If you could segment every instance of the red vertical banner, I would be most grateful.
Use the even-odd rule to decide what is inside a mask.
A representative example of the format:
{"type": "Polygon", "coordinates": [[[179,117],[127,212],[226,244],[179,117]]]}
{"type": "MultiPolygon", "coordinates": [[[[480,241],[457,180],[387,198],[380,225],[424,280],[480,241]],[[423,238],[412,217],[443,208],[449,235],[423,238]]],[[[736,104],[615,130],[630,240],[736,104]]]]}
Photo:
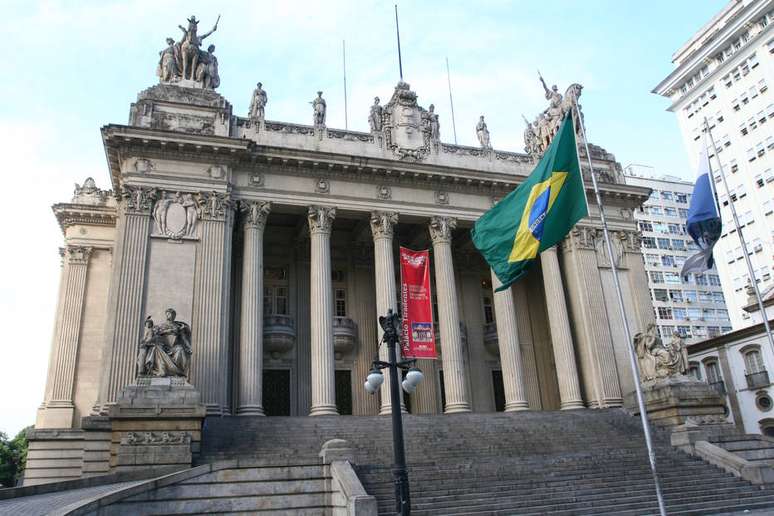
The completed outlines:
{"type": "Polygon", "coordinates": [[[405,358],[436,359],[435,336],[433,325],[430,282],[429,251],[414,251],[400,246],[401,293],[402,323],[401,354],[405,358]]]}

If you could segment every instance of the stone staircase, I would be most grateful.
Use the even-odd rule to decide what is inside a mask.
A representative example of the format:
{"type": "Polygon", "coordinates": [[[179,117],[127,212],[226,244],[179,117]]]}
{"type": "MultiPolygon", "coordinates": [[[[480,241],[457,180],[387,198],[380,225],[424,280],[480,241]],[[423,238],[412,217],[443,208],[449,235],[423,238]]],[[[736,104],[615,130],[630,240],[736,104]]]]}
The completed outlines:
{"type": "Polygon", "coordinates": [[[710,442],[752,463],[774,467],[774,439],[762,435],[746,434],[741,435],[727,436],[712,438],[710,442]]]}
{"type": "MultiPolygon", "coordinates": [[[[618,409],[430,416],[404,416],[404,423],[414,515],[510,514],[652,514],[658,511],[639,420],[618,409]]],[[[312,461],[325,441],[336,438],[348,440],[356,450],[358,474],[367,492],[377,497],[380,514],[394,514],[394,497],[391,477],[392,447],[389,418],[384,416],[364,417],[342,416],[338,417],[264,418],[240,417],[208,418],[204,430],[200,463],[250,456],[271,463],[282,461],[298,463],[312,461]]],[[[655,429],[654,437],[664,493],[670,514],[713,514],[774,507],[774,489],[751,484],[670,446],[668,434],[655,429]]]]}

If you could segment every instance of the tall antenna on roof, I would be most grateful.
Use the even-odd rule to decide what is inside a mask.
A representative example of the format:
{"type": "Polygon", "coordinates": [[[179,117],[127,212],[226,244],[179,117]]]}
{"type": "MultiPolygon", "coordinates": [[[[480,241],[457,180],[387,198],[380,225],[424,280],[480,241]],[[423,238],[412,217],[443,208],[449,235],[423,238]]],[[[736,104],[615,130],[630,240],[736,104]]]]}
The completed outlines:
{"type": "Polygon", "coordinates": [[[400,37],[399,30],[398,13],[397,4],[395,4],[395,13],[396,29],[397,41],[398,55],[399,67],[400,81],[403,82],[402,58],[401,55],[400,37]]]}
{"type": "Polygon", "coordinates": [[[457,140],[456,125],[454,111],[452,93],[450,78],[449,66],[449,62],[448,57],[446,57],[447,79],[448,86],[451,111],[452,123],[453,128],[454,140],[455,145],[457,145],[457,140]]]}
{"type": "Polygon", "coordinates": [[[348,120],[347,97],[347,91],[346,68],[346,53],[345,40],[342,40],[343,69],[344,100],[345,122],[345,130],[349,129],[348,128],[348,120]]]}

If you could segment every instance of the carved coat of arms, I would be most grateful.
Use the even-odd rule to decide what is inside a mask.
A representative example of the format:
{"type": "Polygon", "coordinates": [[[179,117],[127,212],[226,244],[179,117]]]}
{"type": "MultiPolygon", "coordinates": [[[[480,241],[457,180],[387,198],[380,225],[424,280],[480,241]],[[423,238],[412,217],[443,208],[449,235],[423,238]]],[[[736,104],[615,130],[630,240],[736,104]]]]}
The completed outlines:
{"type": "Polygon", "coordinates": [[[389,102],[384,108],[384,122],[383,129],[385,137],[386,146],[401,158],[422,159],[429,151],[428,142],[423,133],[422,120],[423,109],[418,105],[416,93],[410,90],[410,85],[404,82],[399,82],[389,102]]]}

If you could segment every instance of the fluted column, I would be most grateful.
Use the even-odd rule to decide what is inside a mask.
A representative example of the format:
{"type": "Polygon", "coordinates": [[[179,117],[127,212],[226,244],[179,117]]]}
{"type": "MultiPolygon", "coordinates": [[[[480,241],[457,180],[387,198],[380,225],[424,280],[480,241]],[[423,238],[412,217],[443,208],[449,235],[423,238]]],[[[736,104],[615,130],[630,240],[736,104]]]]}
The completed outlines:
{"type": "Polygon", "coordinates": [[[234,204],[228,193],[213,192],[203,197],[199,247],[196,261],[192,310],[192,343],[193,353],[191,363],[190,383],[198,389],[209,415],[230,415],[229,390],[229,342],[228,338],[232,240],[234,213],[234,204]]]}
{"type": "Polygon", "coordinates": [[[74,408],[73,400],[75,372],[80,336],[81,321],[87,278],[88,263],[93,250],[89,247],[68,245],[64,250],[64,264],[62,275],[60,303],[57,309],[57,321],[44,403],[47,412],[43,419],[41,427],[71,427],[74,408]]]}
{"type": "Polygon", "coordinates": [[[555,365],[559,389],[562,410],[580,408],[584,407],[581,392],[570,325],[563,284],[557,256],[557,250],[555,246],[540,253],[543,278],[555,365]]]}
{"type": "MultiPolygon", "coordinates": [[[[389,309],[397,312],[396,280],[393,257],[393,229],[398,220],[398,214],[393,212],[372,212],[370,222],[374,243],[375,283],[376,297],[376,316],[384,316],[389,309]]],[[[380,392],[381,402],[380,411],[382,415],[391,413],[390,379],[386,373],[380,392]]],[[[389,360],[387,346],[380,346],[380,359],[385,362],[389,360]]],[[[378,330],[378,337],[381,342],[383,331],[379,325],[378,330]]],[[[404,411],[403,394],[401,389],[401,406],[404,411]]],[[[397,354],[400,360],[400,349],[397,354]]]]}
{"type": "Polygon", "coordinates": [[[271,208],[271,202],[250,201],[241,203],[241,208],[244,213],[244,250],[243,254],[239,354],[239,395],[237,415],[264,415],[262,404],[263,336],[263,237],[267,218],[271,208]]]}
{"type": "Polygon", "coordinates": [[[121,389],[132,382],[136,375],[137,346],[140,339],[144,317],[142,312],[147,263],[148,239],[151,217],[151,210],[155,197],[154,190],[142,187],[124,186],[121,193],[121,216],[119,220],[118,233],[107,311],[104,373],[101,381],[99,401],[95,409],[104,412],[109,404],[114,403],[121,389]]]}
{"type": "Polygon", "coordinates": [[[445,413],[469,412],[471,409],[467,391],[467,380],[460,332],[459,313],[451,247],[452,231],[456,226],[456,218],[435,216],[430,220],[429,229],[433,245],[439,325],[440,330],[445,394],[446,400],[445,413]]]}
{"type": "Polygon", "coordinates": [[[312,403],[310,415],[338,415],[335,399],[335,370],[333,336],[333,314],[330,239],[333,222],[337,209],[319,206],[310,206],[308,210],[308,220],[310,232],[311,260],[310,289],[311,331],[311,359],[312,403]]]}
{"type": "MultiPolygon", "coordinates": [[[[524,372],[520,347],[514,302],[512,292],[510,288],[493,294],[498,342],[504,387],[505,401],[505,412],[524,410],[529,408],[525,389],[524,372]]],[[[493,271],[491,273],[493,290],[499,288],[502,284],[493,271]]]]}

